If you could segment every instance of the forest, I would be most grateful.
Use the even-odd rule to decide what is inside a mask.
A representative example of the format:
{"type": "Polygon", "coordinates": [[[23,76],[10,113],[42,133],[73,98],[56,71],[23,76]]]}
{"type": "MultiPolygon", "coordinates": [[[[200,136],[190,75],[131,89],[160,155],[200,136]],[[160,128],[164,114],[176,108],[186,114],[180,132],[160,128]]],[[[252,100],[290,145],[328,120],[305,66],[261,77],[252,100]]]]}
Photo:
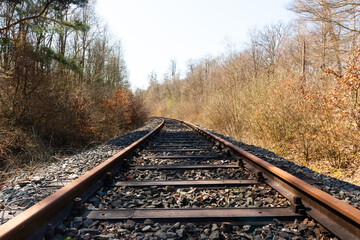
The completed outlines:
{"type": "Polygon", "coordinates": [[[189,121],[234,137],[241,141],[268,149],[283,157],[322,173],[352,182],[359,182],[360,138],[360,47],[359,43],[360,25],[360,1],[310,0],[293,0],[288,8],[297,16],[294,21],[273,23],[260,28],[249,29],[247,44],[240,50],[235,50],[230,42],[221,55],[188,60],[186,74],[180,74],[175,60],[171,60],[167,74],[161,78],[153,71],[148,76],[149,86],[147,90],[132,91],[128,79],[128,72],[120,39],[114,37],[96,13],[95,0],[5,0],[1,2],[0,15],[0,179],[6,178],[20,168],[24,170],[33,168],[40,164],[111,139],[144,124],[148,116],[170,117],[189,121]]]}
{"type": "Polygon", "coordinates": [[[48,161],[56,159],[57,155],[69,154],[120,135],[143,124],[146,116],[145,111],[139,97],[130,90],[127,67],[123,57],[123,45],[107,29],[106,25],[97,16],[95,10],[95,1],[77,0],[48,0],[8,1],[1,1],[0,14],[0,157],[1,180],[21,168],[26,170],[48,161]]]}
{"type": "Polygon", "coordinates": [[[201,58],[196,60],[189,60],[186,76],[180,76],[174,59],[170,63],[168,74],[161,79],[155,72],[149,74],[149,88],[142,93],[142,98],[151,115],[172,117],[193,122],[238,139],[246,143],[256,145],[270,150],[283,157],[319,172],[355,183],[359,181],[360,166],[360,104],[359,99],[360,77],[360,50],[359,46],[360,20],[360,1],[310,0],[293,0],[288,9],[297,15],[295,21],[287,23],[280,22],[268,25],[260,29],[249,29],[249,35],[246,47],[241,50],[234,50],[230,45],[221,55],[201,58]]]}

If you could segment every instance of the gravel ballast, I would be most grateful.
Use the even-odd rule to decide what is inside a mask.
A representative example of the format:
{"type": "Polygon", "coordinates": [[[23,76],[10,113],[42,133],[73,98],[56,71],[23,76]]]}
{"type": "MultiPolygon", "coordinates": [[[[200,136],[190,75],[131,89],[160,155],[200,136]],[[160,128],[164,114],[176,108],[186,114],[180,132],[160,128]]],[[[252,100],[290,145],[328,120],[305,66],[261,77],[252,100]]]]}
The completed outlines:
{"type": "MultiPolygon", "coordinates": [[[[49,234],[51,239],[63,239],[69,237],[73,239],[220,239],[325,239],[336,239],[324,229],[311,219],[296,221],[290,224],[283,223],[276,220],[266,226],[234,225],[227,223],[196,224],[190,223],[173,223],[165,224],[154,222],[149,219],[144,222],[137,222],[129,221],[114,223],[95,221],[81,217],[70,217],[58,226],[54,226],[49,234]]],[[[286,199],[275,191],[263,185],[218,189],[159,187],[138,188],[124,187],[103,188],[98,190],[96,195],[90,198],[85,205],[88,210],[103,209],[134,208],[151,208],[236,207],[286,207],[290,205],[286,199]],[[259,201],[260,194],[269,194],[264,200],[259,201]]],[[[77,155],[52,163],[45,168],[37,170],[31,173],[24,173],[9,181],[0,192],[0,205],[5,210],[24,210],[56,191],[59,187],[44,187],[50,182],[66,183],[80,176],[144,135],[160,123],[160,119],[154,119],[150,124],[133,132],[124,135],[77,155]]],[[[257,156],[301,178],[305,177],[314,179],[322,184],[313,183],[313,185],[350,204],[360,209],[360,187],[315,172],[305,167],[299,166],[276,155],[268,150],[238,142],[231,138],[215,133],[217,135],[235,144],[257,156]]],[[[179,180],[183,179],[194,180],[223,179],[254,179],[254,175],[246,170],[240,169],[222,169],[218,168],[204,171],[186,170],[178,172],[170,170],[142,170],[132,169],[117,175],[116,179],[122,181],[145,180],[179,180]]],[[[142,165],[205,164],[237,164],[236,161],[223,155],[218,149],[214,148],[208,154],[218,153],[217,159],[210,159],[200,160],[186,159],[178,160],[137,156],[128,163],[142,165]]],[[[165,155],[154,151],[150,155],[165,155]]],[[[2,222],[6,221],[8,217],[3,217],[2,222]]],[[[145,149],[143,155],[148,153],[145,149]]]]}
{"type": "Polygon", "coordinates": [[[316,180],[316,183],[310,183],[315,187],[339,199],[356,208],[360,209],[360,186],[353,184],[328,176],[321,174],[303,166],[300,166],[290,161],[280,157],[268,150],[241,142],[231,137],[223,135],[208,129],[204,128],[215,135],[220,137],[234,144],[258,157],[270,163],[291,174],[300,178],[308,178],[316,180]]]}
{"type": "Polygon", "coordinates": [[[147,219],[142,222],[137,222],[130,220],[123,222],[119,222],[115,224],[99,221],[90,221],[84,220],[80,217],[72,221],[68,221],[59,227],[54,229],[55,236],[54,239],[62,239],[66,238],[77,239],[133,239],[146,240],[177,239],[208,240],[231,239],[239,239],[243,240],[252,239],[256,240],[269,239],[290,239],[294,240],[317,239],[338,239],[330,234],[326,229],[312,220],[307,218],[301,221],[296,220],[291,223],[283,223],[275,219],[269,224],[262,226],[240,225],[236,225],[226,222],[205,224],[183,223],[179,222],[173,223],[163,224],[155,222],[151,219],[147,219]]]}
{"type": "Polygon", "coordinates": [[[247,208],[250,207],[286,207],[290,206],[289,201],[273,189],[265,185],[254,185],[256,186],[238,187],[219,189],[187,188],[176,188],[168,186],[164,187],[157,187],[157,186],[141,188],[121,187],[109,189],[104,188],[96,193],[96,196],[91,197],[86,205],[87,210],[106,209],[135,208],[196,208],[229,207],[247,208]]]}
{"type": "Polygon", "coordinates": [[[246,169],[238,168],[239,169],[233,168],[217,168],[215,169],[204,169],[200,171],[194,170],[140,170],[132,169],[126,172],[120,172],[116,179],[121,181],[144,180],[149,180],[153,179],[162,180],[201,180],[222,179],[220,180],[229,179],[255,179],[255,175],[251,172],[246,169]]]}
{"type": "Polygon", "coordinates": [[[34,172],[24,173],[17,176],[1,184],[2,188],[0,192],[0,206],[3,211],[0,211],[1,217],[1,224],[5,223],[10,218],[11,218],[18,213],[30,207],[45,198],[60,188],[58,187],[46,187],[48,183],[55,181],[61,185],[65,185],[69,182],[77,178],[118,152],[145,135],[161,123],[161,120],[156,118],[151,120],[147,125],[136,130],[109,141],[83,152],[67,158],[54,162],[43,168],[35,170],[34,172]],[[11,210],[10,215],[3,210],[11,210]]]}

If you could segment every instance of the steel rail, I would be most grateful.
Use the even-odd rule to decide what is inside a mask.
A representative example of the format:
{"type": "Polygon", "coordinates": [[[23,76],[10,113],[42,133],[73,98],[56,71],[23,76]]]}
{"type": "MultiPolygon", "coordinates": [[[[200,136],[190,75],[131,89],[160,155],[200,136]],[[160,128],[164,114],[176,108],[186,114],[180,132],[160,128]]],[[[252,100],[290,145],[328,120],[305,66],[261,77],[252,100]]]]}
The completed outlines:
{"type": "Polygon", "coordinates": [[[155,133],[161,129],[164,124],[164,120],[163,119],[160,125],[144,136],[108,159],[99,165],[54,193],[7,222],[0,226],[0,240],[17,239],[35,239],[40,238],[41,234],[45,231],[47,225],[60,216],[64,216],[65,212],[69,213],[75,198],[81,196],[90,189],[94,189],[94,186],[99,186],[99,181],[104,181],[106,173],[116,171],[122,164],[123,159],[138,148],[140,145],[155,133]]]}
{"type": "Polygon", "coordinates": [[[304,210],[306,214],[313,218],[338,237],[342,239],[360,239],[360,210],[359,210],[305,182],[294,176],[269,163],[231,143],[198,126],[185,121],[179,121],[196,130],[201,134],[206,136],[212,140],[214,140],[232,151],[244,161],[249,164],[252,171],[261,171],[265,178],[265,182],[285,196],[290,199],[296,196],[300,196],[302,200],[301,205],[305,206],[304,210]]]}

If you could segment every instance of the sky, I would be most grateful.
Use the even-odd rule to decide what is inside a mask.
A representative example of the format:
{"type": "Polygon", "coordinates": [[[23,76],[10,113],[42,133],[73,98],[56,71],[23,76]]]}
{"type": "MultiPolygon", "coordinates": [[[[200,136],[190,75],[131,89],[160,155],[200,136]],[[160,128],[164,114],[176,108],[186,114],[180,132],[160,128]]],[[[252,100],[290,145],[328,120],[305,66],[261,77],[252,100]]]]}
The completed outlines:
{"type": "Polygon", "coordinates": [[[148,85],[148,75],[153,71],[157,73],[159,81],[168,72],[171,60],[176,60],[179,73],[184,76],[188,61],[211,56],[217,56],[226,51],[229,45],[236,50],[240,50],[244,48],[248,39],[250,29],[260,29],[269,24],[275,24],[280,21],[287,23],[294,17],[293,13],[287,9],[292,0],[98,0],[96,5],[97,13],[107,23],[111,33],[121,40],[124,52],[124,56],[129,72],[129,79],[132,89],[140,88],[145,89],[148,85]]]}

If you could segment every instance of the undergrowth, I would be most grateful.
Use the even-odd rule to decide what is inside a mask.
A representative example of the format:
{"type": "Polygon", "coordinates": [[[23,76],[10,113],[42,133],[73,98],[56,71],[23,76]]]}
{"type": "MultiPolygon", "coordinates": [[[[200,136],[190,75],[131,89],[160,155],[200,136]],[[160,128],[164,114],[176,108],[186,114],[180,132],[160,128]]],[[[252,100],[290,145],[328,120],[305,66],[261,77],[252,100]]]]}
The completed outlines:
{"type": "MultiPolygon", "coordinates": [[[[359,184],[360,180],[360,170],[359,166],[360,156],[360,108],[359,99],[360,79],[359,75],[360,69],[360,49],[356,49],[348,60],[343,74],[328,68],[318,73],[314,81],[306,80],[301,77],[295,77],[283,70],[279,70],[271,77],[264,75],[251,76],[248,72],[239,71],[241,64],[241,56],[227,60],[233,62],[223,65],[224,60],[214,60],[207,77],[200,86],[202,90],[194,88],[194,84],[199,84],[199,77],[193,74],[184,79],[174,79],[173,83],[166,82],[157,89],[158,99],[154,98],[154,89],[150,87],[147,93],[151,103],[149,108],[153,114],[178,118],[194,122],[224,134],[236,137],[238,140],[268,149],[281,156],[300,164],[314,169],[318,172],[359,184]],[[181,82],[181,92],[170,92],[164,90],[172,89],[175,81],[181,82]],[[228,67],[233,64],[240,65],[238,69],[234,68],[229,72],[228,67]],[[171,99],[172,105],[165,104],[166,99],[171,99]],[[243,78],[234,77],[242,74],[243,78]]],[[[203,65],[199,64],[196,69],[200,71],[203,65]]]]}

